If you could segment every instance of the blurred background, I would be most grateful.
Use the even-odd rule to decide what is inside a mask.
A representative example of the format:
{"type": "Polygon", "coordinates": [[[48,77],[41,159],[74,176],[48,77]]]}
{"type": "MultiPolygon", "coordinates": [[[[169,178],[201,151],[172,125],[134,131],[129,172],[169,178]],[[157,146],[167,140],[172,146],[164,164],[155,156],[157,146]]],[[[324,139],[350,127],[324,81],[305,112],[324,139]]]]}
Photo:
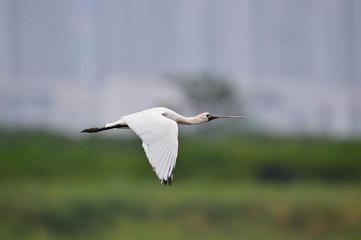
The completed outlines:
{"type": "Polygon", "coordinates": [[[44,0],[0,0],[0,239],[7,239],[225,239],[361,239],[361,87],[361,2],[356,0],[207,0],[185,1],[77,0],[50,1],[44,0]],[[94,135],[81,135],[80,130],[118,120],[121,116],[156,106],[169,107],[181,114],[190,116],[206,111],[217,114],[244,115],[247,120],[215,122],[195,127],[180,126],[180,146],[173,187],[165,187],[159,184],[144,154],[140,140],[130,131],[116,131],[94,135]]]}

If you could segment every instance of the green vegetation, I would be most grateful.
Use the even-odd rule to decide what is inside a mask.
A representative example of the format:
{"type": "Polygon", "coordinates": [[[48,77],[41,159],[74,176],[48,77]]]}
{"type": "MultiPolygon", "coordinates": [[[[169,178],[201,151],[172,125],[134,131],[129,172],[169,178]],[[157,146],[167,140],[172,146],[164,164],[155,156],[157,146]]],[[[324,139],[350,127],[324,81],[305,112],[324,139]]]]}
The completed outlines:
{"type": "Polygon", "coordinates": [[[241,138],[233,136],[214,140],[210,137],[181,138],[178,160],[172,187],[166,187],[159,184],[142,150],[140,139],[134,138],[129,140],[101,138],[106,134],[76,140],[41,131],[27,131],[11,132],[1,131],[0,136],[0,239],[227,239],[361,239],[361,143],[356,141],[335,141],[314,138],[294,139],[252,136],[241,138]]]}

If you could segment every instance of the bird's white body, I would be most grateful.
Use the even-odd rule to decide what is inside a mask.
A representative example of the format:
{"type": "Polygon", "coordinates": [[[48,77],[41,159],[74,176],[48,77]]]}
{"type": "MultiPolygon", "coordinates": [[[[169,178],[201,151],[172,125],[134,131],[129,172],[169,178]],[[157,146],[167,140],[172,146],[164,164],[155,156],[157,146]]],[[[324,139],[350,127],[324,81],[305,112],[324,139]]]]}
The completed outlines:
{"type": "Polygon", "coordinates": [[[162,115],[166,113],[176,117],[176,113],[168,109],[159,107],[160,108],[154,108],[125,116],[116,122],[106,124],[106,127],[110,127],[125,123],[127,125],[140,137],[143,142],[142,145],[146,153],[148,159],[151,165],[161,182],[168,182],[172,180],[172,174],[175,166],[178,149],[178,130],[177,123],[169,118],[162,115]]]}
{"type": "Polygon", "coordinates": [[[106,124],[104,128],[92,128],[83,130],[83,132],[95,132],[115,128],[130,128],[140,137],[143,142],[142,145],[153,169],[162,183],[167,184],[171,184],[178,151],[178,128],[177,124],[191,125],[200,124],[210,121],[217,118],[244,118],[241,116],[214,116],[208,113],[203,113],[193,117],[185,117],[167,108],[161,107],[158,107],[127,115],[115,122],[106,124]]]}

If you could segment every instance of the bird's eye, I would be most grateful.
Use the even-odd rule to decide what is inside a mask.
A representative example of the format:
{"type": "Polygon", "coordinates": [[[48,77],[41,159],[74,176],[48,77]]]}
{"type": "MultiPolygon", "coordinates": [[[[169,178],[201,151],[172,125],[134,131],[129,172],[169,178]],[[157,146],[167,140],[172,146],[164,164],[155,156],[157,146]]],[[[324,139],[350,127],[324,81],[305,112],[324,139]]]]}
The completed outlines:
{"type": "Polygon", "coordinates": [[[207,114],[206,117],[209,118],[211,117],[211,114],[207,114]]]}

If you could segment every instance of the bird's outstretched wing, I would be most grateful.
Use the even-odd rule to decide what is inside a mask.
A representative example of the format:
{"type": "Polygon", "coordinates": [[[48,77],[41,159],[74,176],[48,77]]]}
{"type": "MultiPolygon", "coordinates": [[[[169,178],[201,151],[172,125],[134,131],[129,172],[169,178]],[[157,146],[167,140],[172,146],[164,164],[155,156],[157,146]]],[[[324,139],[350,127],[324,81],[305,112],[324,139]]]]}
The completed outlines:
{"type": "Polygon", "coordinates": [[[178,149],[178,127],[176,122],[162,115],[162,113],[146,113],[142,112],[142,114],[133,114],[125,116],[121,120],[125,122],[141,139],[144,143],[142,145],[153,169],[162,183],[171,185],[173,176],[173,171],[175,166],[178,149]]]}

